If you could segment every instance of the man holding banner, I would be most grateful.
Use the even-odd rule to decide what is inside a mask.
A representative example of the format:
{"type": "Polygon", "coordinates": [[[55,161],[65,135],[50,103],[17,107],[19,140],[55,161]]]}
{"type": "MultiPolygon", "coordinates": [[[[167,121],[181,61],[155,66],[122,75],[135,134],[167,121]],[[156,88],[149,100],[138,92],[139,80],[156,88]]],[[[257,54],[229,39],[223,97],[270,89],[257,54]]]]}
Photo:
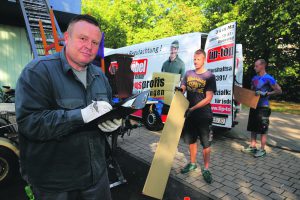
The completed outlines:
{"type": "Polygon", "coordinates": [[[260,59],[255,62],[254,70],[256,71],[257,75],[253,77],[251,84],[251,89],[255,91],[260,97],[258,104],[256,109],[250,108],[249,118],[248,123],[247,130],[251,132],[251,142],[250,146],[242,150],[247,153],[251,153],[254,154],[254,157],[262,157],[266,155],[265,146],[267,139],[267,135],[269,123],[269,117],[271,113],[271,109],[269,107],[269,96],[274,95],[281,94],[282,92],[281,87],[277,84],[275,79],[270,75],[266,73],[266,69],[267,63],[264,59],[260,59]],[[256,147],[256,140],[257,134],[261,134],[261,149],[258,150],[256,147]]]}
{"type": "Polygon", "coordinates": [[[190,156],[190,161],[181,171],[182,175],[183,174],[190,172],[197,168],[196,160],[197,152],[197,139],[200,138],[201,145],[203,146],[203,150],[204,168],[202,169],[202,173],[204,180],[208,183],[212,183],[212,177],[210,171],[208,170],[210,158],[210,145],[209,138],[210,126],[212,122],[212,112],[211,108],[210,103],[216,90],[216,83],[215,76],[209,71],[205,69],[204,65],[206,57],[206,52],[200,49],[195,52],[194,57],[194,62],[195,70],[191,70],[187,71],[183,79],[181,84],[181,88],[183,93],[187,90],[187,98],[190,103],[189,109],[187,110],[185,115],[186,119],[183,131],[183,137],[185,142],[189,144],[190,156]]]}

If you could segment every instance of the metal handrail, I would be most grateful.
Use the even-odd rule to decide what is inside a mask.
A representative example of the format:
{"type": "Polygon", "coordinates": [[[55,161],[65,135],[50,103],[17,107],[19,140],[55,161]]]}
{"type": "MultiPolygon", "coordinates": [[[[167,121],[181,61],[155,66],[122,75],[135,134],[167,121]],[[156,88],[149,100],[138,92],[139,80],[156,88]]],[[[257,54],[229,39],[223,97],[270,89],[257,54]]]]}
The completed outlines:
{"type": "Polygon", "coordinates": [[[33,54],[34,58],[37,58],[38,56],[37,50],[34,40],[32,32],[30,26],[27,14],[26,15],[26,11],[24,5],[23,0],[19,0],[19,1],[23,15],[24,18],[27,31],[29,40],[31,45],[31,47],[33,54]]]}
{"type": "MultiPolygon", "coordinates": [[[[58,34],[59,38],[62,38],[63,36],[63,35],[58,24],[57,20],[56,19],[54,15],[54,18],[55,24],[58,34]]],[[[52,7],[49,5],[48,0],[44,0],[46,5],[48,8],[48,13],[52,7]]]]}

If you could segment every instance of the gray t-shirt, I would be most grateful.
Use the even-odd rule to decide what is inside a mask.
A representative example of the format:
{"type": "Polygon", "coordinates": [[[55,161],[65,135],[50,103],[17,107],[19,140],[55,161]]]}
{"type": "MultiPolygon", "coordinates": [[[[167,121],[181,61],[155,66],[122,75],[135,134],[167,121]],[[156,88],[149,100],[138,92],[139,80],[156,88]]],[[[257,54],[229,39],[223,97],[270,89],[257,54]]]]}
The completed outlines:
{"type": "MultiPolygon", "coordinates": [[[[216,90],[216,84],[215,75],[213,74],[209,71],[207,71],[201,74],[197,74],[194,70],[191,70],[187,71],[181,83],[181,85],[187,86],[186,87],[187,95],[187,99],[188,99],[190,103],[190,107],[194,106],[201,101],[206,97],[206,91],[210,91],[215,92],[216,90]]],[[[193,113],[199,118],[212,118],[212,113],[210,104],[207,104],[206,106],[196,109],[193,113]]]]}
{"type": "Polygon", "coordinates": [[[72,70],[79,80],[81,81],[85,88],[86,88],[87,84],[87,68],[85,68],[85,69],[81,71],[77,71],[76,69],[72,68],[72,70]]]}

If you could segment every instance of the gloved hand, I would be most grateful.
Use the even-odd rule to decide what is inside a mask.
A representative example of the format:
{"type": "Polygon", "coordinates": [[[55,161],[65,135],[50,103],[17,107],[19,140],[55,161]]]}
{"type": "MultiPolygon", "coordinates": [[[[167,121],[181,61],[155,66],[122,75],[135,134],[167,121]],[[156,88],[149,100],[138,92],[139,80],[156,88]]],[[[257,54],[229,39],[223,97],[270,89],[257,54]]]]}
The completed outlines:
{"type": "Polygon", "coordinates": [[[112,132],[118,129],[122,124],[122,119],[116,119],[112,120],[108,120],[99,124],[98,123],[98,127],[99,127],[101,131],[106,132],[112,132]]]}
{"type": "Polygon", "coordinates": [[[185,113],[184,117],[187,118],[191,115],[192,111],[190,108],[188,108],[185,113]]]}
{"type": "Polygon", "coordinates": [[[266,91],[267,92],[257,91],[256,90],[255,95],[258,96],[264,97],[268,96],[268,92],[266,91]]]}
{"type": "Polygon", "coordinates": [[[111,109],[112,111],[112,106],[108,103],[104,101],[92,101],[92,103],[85,108],[81,109],[81,113],[84,123],[88,123],[93,120],[110,111],[111,109]]]}
{"type": "Polygon", "coordinates": [[[174,90],[177,91],[183,92],[183,89],[180,87],[176,86],[174,90]]]}

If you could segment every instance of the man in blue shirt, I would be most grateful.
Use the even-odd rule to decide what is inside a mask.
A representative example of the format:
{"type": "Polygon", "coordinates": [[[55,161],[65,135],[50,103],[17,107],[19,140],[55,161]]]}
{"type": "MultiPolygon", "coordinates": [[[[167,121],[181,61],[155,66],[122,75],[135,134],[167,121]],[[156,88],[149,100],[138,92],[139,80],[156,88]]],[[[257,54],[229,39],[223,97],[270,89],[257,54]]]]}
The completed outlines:
{"type": "Polygon", "coordinates": [[[251,89],[255,91],[260,97],[258,104],[256,109],[250,109],[247,131],[251,131],[251,143],[249,147],[244,149],[244,152],[253,153],[255,157],[261,157],[266,155],[265,146],[267,139],[267,134],[269,123],[269,117],[271,113],[271,109],[269,107],[269,96],[274,95],[281,94],[282,92],[281,87],[277,83],[275,79],[270,75],[266,73],[266,69],[267,63],[264,59],[260,59],[255,62],[254,70],[256,71],[257,75],[253,77],[251,84],[251,89]],[[261,149],[257,150],[256,145],[256,140],[257,134],[261,134],[261,149]]]}
{"type": "Polygon", "coordinates": [[[32,187],[35,199],[59,200],[76,199],[96,199],[111,200],[109,184],[107,173],[105,153],[105,137],[104,132],[111,132],[117,129],[121,124],[121,120],[117,119],[99,124],[92,123],[93,120],[112,109],[111,103],[112,93],[107,79],[98,66],[91,64],[97,53],[101,38],[101,34],[98,23],[93,17],[86,15],[79,15],[72,19],[65,34],[65,46],[61,52],[38,58],[30,62],[24,69],[19,78],[16,89],[16,117],[18,125],[20,145],[20,163],[22,176],[32,187]]]}

